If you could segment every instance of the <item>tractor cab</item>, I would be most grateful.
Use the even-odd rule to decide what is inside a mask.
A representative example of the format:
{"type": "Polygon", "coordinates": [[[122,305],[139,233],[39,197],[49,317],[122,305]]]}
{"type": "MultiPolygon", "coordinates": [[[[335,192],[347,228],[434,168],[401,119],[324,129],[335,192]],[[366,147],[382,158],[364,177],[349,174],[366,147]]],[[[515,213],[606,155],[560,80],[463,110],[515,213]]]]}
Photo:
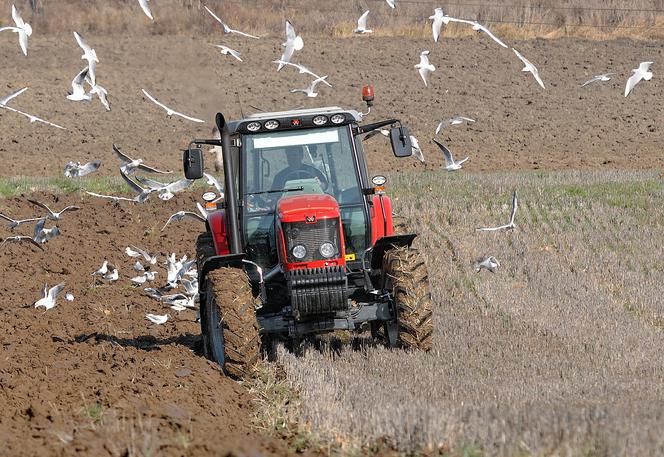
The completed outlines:
{"type": "MultiPolygon", "coordinates": [[[[363,113],[338,107],[319,108],[255,114],[240,120],[227,122],[220,113],[216,119],[222,140],[194,140],[183,156],[185,175],[192,180],[203,176],[202,144],[222,146],[224,174],[224,199],[208,217],[206,232],[199,237],[197,248],[202,325],[205,353],[227,369],[228,342],[223,339],[224,315],[237,314],[238,310],[223,309],[247,300],[223,296],[212,283],[227,282],[246,284],[256,302],[245,322],[256,322],[256,334],[298,341],[305,335],[338,330],[357,330],[366,322],[377,335],[380,329],[392,346],[399,344],[398,303],[388,288],[394,275],[386,276],[385,263],[395,249],[409,249],[415,234],[394,235],[391,202],[384,191],[385,178],[379,175],[370,180],[361,142],[362,135],[389,125],[390,140],[394,154],[401,157],[411,156],[410,134],[396,119],[361,125],[363,113]],[[217,279],[223,270],[226,275],[243,271],[244,279],[217,279]]],[[[430,319],[425,320],[425,332],[418,328],[417,344],[430,345],[430,319]]],[[[370,107],[373,97],[372,93],[364,97],[370,107]]]]}

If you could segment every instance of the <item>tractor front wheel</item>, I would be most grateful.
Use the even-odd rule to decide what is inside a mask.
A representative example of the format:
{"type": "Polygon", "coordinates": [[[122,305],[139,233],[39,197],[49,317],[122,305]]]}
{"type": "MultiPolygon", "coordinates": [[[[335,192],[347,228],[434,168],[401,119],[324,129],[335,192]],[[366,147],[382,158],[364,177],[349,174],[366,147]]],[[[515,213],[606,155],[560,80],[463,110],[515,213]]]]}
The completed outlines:
{"type": "Polygon", "coordinates": [[[398,346],[408,349],[413,349],[427,351],[431,350],[433,335],[433,323],[432,319],[433,307],[428,278],[428,271],[422,255],[416,249],[405,247],[395,247],[387,251],[383,259],[383,288],[392,293],[394,319],[385,323],[384,330],[384,336],[390,346],[398,346]]]}
{"type": "Polygon", "coordinates": [[[205,300],[201,315],[201,322],[203,341],[203,347],[205,356],[219,364],[226,375],[239,379],[245,378],[250,374],[261,355],[261,342],[258,324],[255,313],[255,300],[246,272],[242,269],[225,267],[210,272],[206,277],[205,300]]]}

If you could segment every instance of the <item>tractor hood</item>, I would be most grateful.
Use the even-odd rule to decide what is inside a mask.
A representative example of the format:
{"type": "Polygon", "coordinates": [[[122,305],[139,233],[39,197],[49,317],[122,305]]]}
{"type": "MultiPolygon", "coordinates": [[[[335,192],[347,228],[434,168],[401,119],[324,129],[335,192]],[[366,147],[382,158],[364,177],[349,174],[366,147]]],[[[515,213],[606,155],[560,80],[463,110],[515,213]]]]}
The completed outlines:
{"type": "Polygon", "coordinates": [[[278,203],[277,210],[279,219],[283,222],[301,222],[314,223],[321,219],[340,218],[339,206],[336,200],[331,196],[324,194],[306,194],[304,195],[299,195],[282,197],[278,203]]]}

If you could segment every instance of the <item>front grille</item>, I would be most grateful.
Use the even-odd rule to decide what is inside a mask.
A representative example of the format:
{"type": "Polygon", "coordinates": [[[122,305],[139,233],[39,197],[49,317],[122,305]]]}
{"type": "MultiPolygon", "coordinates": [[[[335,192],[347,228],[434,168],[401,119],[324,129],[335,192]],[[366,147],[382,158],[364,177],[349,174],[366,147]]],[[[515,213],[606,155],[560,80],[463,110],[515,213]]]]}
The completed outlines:
{"type": "Polygon", "coordinates": [[[339,219],[323,219],[314,223],[298,222],[288,223],[284,223],[284,232],[286,243],[287,257],[288,263],[301,262],[307,262],[317,260],[326,260],[320,253],[319,249],[321,245],[326,242],[332,243],[335,248],[335,254],[330,258],[340,258],[339,227],[339,219]],[[298,259],[293,256],[292,250],[295,245],[303,245],[306,249],[306,254],[304,258],[298,259]]]}
{"type": "Polygon", "coordinates": [[[286,273],[286,277],[290,296],[293,315],[296,320],[303,320],[308,317],[333,314],[339,311],[348,310],[348,280],[343,266],[333,266],[320,268],[292,270],[286,273]]]}

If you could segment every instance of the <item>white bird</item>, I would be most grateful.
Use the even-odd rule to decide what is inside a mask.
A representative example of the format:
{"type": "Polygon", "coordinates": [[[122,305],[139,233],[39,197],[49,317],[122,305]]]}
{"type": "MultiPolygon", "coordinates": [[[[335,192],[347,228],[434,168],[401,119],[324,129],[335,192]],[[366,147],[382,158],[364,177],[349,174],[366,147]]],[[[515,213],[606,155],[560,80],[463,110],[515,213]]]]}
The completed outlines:
{"type": "Polygon", "coordinates": [[[135,271],[140,272],[140,271],[144,271],[145,269],[141,262],[138,260],[137,260],[133,267],[135,271]]]}
{"type": "Polygon", "coordinates": [[[211,186],[212,186],[216,189],[220,196],[219,195],[218,199],[223,199],[224,197],[224,191],[223,187],[215,177],[207,173],[203,173],[206,179],[206,183],[211,186]]]}
{"type": "Polygon", "coordinates": [[[108,273],[103,276],[104,279],[109,281],[110,282],[114,282],[118,280],[119,278],[119,273],[116,267],[110,272],[108,273]]]}
{"type": "Polygon", "coordinates": [[[23,224],[27,223],[41,220],[41,218],[36,218],[20,219],[16,220],[9,217],[4,214],[0,213],[0,218],[8,223],[8,227],[11,229],[18,227],[23,224]]]}
{"type": "Polygon", "coordinates": [[[87,194],[96,197],[101,198],[108,199],[115,203],[117,203],[120,201],[127,201],[136,203],[137,202],[136,197],[132,198],[130,198],[119,196],[105,195],[93,192],[87,191],[86,192],[87,194]]]}
{"type": "Polygon", "coordinates": [[[248,37],[250,38],[259,39],[259,37],[257,36],[251,35],[231,28],[225,23],[215,14],[206,6],[204,6],[204,7],[213,18],[215,19],[221,24],[225,34],[233,33],[236,34],[248,37]]]}
{"type": "Polygon", "coordinates": [[[445,15],[444,14],[442,8],[435,8],[434,15],[430,16],[429,19],[433,20],[432,26],[432,30],[434,41],[438,42],[440,35],[441,30],[445,15]]]}
{"type": "Polygon", "coordinates": [[[9,102],[10,101],[18,96],[24,92],[29,89],[26,87],[21,89],[20,89],[4,97],[0,98],[0,106],[6,106],[9,102]]]}
{"type": "Polygon", "coordinates": [[[124,181],[138,194],[132,200],[137,203],[141,203],[145,202],[153,191],[152,189],[147,189],[142,187],[138,184],[132,180],[120,169],[120,173],[124,181]]]}
{"type": "Polygon", "coordinates": [[[527,59],[516,50],[517,49],[512,48],[514,52],[517,56],[524,64],[523,72],[531,72],[538,83],[542,88],[545,88],[544,84],[540,76],[537,68],[527,59]]]}
{"type": "Polygon", "coordinates": [[[69,292],[65,294],[65,299],[68,301],[74,301],[74,295],[70,292],[69,292]]]}
{"type": "Polygon", "coordinates": [[[451,171],[458,170],[462,168],[462,164],[470,158],[467,157],[459,161],[455,161],[450,150],[441,143],[434,139],[431,140],[439,147],[442,152],[444,156],[445,162],[445,170],[451,171]]]}
{"type": "Polygon", "coordinates": [[[164,171],[145,165],[143,159],[134,159],[130,157],[121,151],[119,149],[114,143],[112,147],[115,154],[123,163],[120,167],[121,171],[125,173],[126,175],[130,175],[134,173],[136,169],[144,171],[153,173],[166,174],[173,173],[170,171],[164,171]]]}
{"type": "Polygon", "coordinates": [[[293,93],[303,93],[307,95],[307,97],[313,98],[318,96],[318,92],[315,91],[318,84],[326,79],[328,75],[326,75],[312,81],[308,87],[304,89],[291,89],[290,92],[293,93]]]}
{"type": "Polygon", "coordinates": [[[494,256],[490,256],[480,261],[475,262],[474,268],[476,272],[480,272],[482,268],[486,269],[492,273],[495,273],[496,269],[501,265],[494,256]]]}
{"type": "Polygon", "coordinates": [[[508,46],[491,32],[488,28],[481,24],[475,21],[471,21],[473,30],[478,31],[484,32],[485,33],[493,40],[501,46],[505,48],[508,48],[508,46]]]}
{"type": "Polygon", "coordinates": [[[390,8],[394,9],[395,8],[396,0],[386,0],[386,2],[390,8]]]}
{"type": "Polygon", "coordinates": [[[40,299],[34,303],[34,308],[43,307],[47,310],[54,308],[56,305],[56,301],[57,295],[65,288],[65,283],[61,283],[49,289],[47,284],[45,284],[43,289],[42,294],[40,299]]]}
{"type": "Polygon", "coordinates": [[[80,35],[76,32],[74,32],[75,39],[80,47],[84,52],[84,53],[81,57],[82,60],[87,60],[89,69],[88,73],[91,81],[92,81],[92,85],[96,85],[96,65],[99,61],[95,50],[88,45],[80,35]]]}
{"type": "MultiPolygon", "coordinates": [[[[304,65],[288,62],[281,60],[276,60],[272,63],[276,63],[282,66],[290,66],[298,69],[300,74],[308,74],[317,79],[321,77],[314,73],[304,66],[304,65]]],[[[331,87],[333,86],[325,80],[321,81],[328,86],[331,87]]]]}
{"type": "Polygon", "coordinates": [[[435,134],[439,134],[442,129],[448,126],[460,125],[465,122],[472,123],[476,121],[468,117],[462,116],[455,116],[449,119],[441,121],[438,125],[436,129],[435,134]]]}
{"type": "Polygon", "coordinates": [[[140,6],[145,14],[150,20],[154,20],[153,16],[148,5],[148,1],[151,1],[149,0],[138,0],[140,6]]]}
{"type": "Polygon", "coordinates": [[[106,260],[105,259],[101,267],[90,275],[94,276],[102,276],[102,277],[108,273],[108,261],[106,260]]]}
{"type": "Polygon", "coordinates": [[[185,294],[191,296],[196,296],[199,292],[198,285],[198,281],[196,280],[191,281],[186,279],[182,279],[182,283],[185,289],[185,294]]]}
{"type": "Polygon", "coordinates": [[[100,101],[103,105],[107,111],[111,111],[110,103],[108,99],[108,91],[102,86],[98,84],[93,83],[88,74],[85,78],[85,82],[91,86],[91,91],[90,89],[89,94],[92,98],[92,95],[97,95],[100,101]]]}
{"type": "Polygon", "coordinates": [[[150,265],[155,265],[157,262],[157,255],[150,254],[144,250],[136,247],[132,245],[125,248],[125,253],[129,256],[134,258],[142,256],[150,265]]]}
{"type": "Polygon", "coordinates": [[[30,123],[38,122],[58,128],[58,129],[67,130],[66,128],[54,123],[45,120],[36,116],[11,107],[6,105],[0,105],[0,108],[2,108],[16,113],[26,117],[29,119],[30,123]]]}
{"type": "Polygon", "coordinates": [[[12,5],[12,17],[15,23],[16,27],[4,27],[0,28],[0,32],[2,31],[9,30],[13,32],[18,34],[19,40],[19,44],[24,55],[27,56],[28,37],[32,35],[32,28],[29,24],[24,22],[14,5],[12,5]]]}
{"type": "Polygon", "coordinates": [[[632,70],[632,74],[633,73],[627,81],[625,88],[624,96],[627,97],[639,81],[640,82],[642,79],[648,81],[652,78],[653,74],[649,69],[654,62],[650,61],[645,62],[641,62],[637,69],[632,70]]]}
{"type": "Polygon", "coordinates": [[[168,314],[162,315],[150,314],[146,314],[146,318],[153,323],[159,325],[166,323],[168,319],[168,314]]]}
{"type": "Polygon", "coordinates": [[[186,178],[170,183],[164,183],[140,176],[136,176],[137,180],[148,187],[151,192],[154,191],[159,193],[159,198],[165,201],[169,200],[174,197],[175,194],[184,190],[190,186],[195,181],[186,178]]]}
{"type": "Polygon", "coordinates": [[[64,176],[70,178],[79,178],[87,175],[97,171],[102,163],[99,159],[85,164],[82,164],[79,162],[74,163],[73,161],[68,162],[65,166],[64,171],[64,176]]]}
{"type": "Polygon", "coordinates": [[[38,243],[43,244],[47,242],[56,236],[60,235],[60,229],[56,226],[46,230],[45,226],[46,218],[42,218],[36,223],[34,230],[34,235],[33,239],[38,243]]]}
{"type": "Polygon", "coordinates": [[[86,67],[77,74],[72,81],[72,90],[68,92],[67,99],[74,101],[91,101],[92,97],[89,93],[86,92],[84,85],[85,79],[89,71],[88,67],[86,67]]]}
{"type": "Polygon", "coordinates": [[[202,222],[206,222],[207,218],[197,213],[186,211],[178,211],[170,216],[166,223],[162,228],[161,231],[164,231],[167,226],[172,222],[178,222],[186,218],[196,219],[202,222]]]}
{"type": "Polygon", "coordinates": [[[430,72],[435,71],[435,66],[429,63],[428,54],[429,54],[429,50],[420,52],[420,62],[414,66],[418,71],[421,77],[424,82],[425,86],[428,86],[428,80],[430,72]]]}
{"type": "Polygon", "coordinates": [[[352,32],[360,34],[372,33],[372,29],[367,29],[367,18],[370,11],[366,10],[360,17],[357,22],[357,28],[352,32]]]}
{"type": "Polygon", "coordinates": [[[242,62],[241,53],[235,50],[223,45],[213,45],[216,47],[220,49],[221,54],[225,55],[229,55],[233,57],[239,61],[242,62]]]}
{"type": "Polygon", "coordinates": [[[145,283],[147,279],[145,275],[142,275],[131,278],[131,282],[135,285],[140,285],[145,283]]]}
{"type": "Polygon", "coordinates": [[[80,207],[72,205],[66,206],[65,208],[58,212],[53,211],[45,204],[35,200],[31,199],[27,199],[27,201],[34,205],[35,205],[44,209],[48,212],[47,218],[54,221],[58,221],[65,212],[70,211],[75,211],[80,210],[80,207]]]}
{"type": "Polygon", "coordinates": [[[43,251],[44,250],[42,246],[38,243],[31,237],[27,236],[11,236],[13,237],[8,237],[2,240],[1,244],[0,242],[0,246],[1,246],[8,242],[29,242],[43,251]]]}
{"type": "Polygon", "coordinates": [[[604,74],[597,75],[581,84],[581,87],[584,87],[592,83],[602,81],[600,82],[605,82],[611,80],[611,76],[615,75],[617,73],[602,73],[604,74]]]}
{"type": "Polygon", "coordinates": [[[291,23],[287,19],[285,24],[286,32],[286,42],[282,43],[282,46],[285,48],[282,55],[279,60],[283,63],[279,63],[277,71],[281,70],[286,64],[282,62],[290,62],[291,59],[295,51],[298,51],[302,49],[304,45],[303,39],[298,35],[296,33],[291,23]]]}
{"type": "Polygon", "coordinates": [[[425,163],[425,159],[422,151],[419,145],[417,138],[412,135],[410,135],[412,153],[420,162],[425,163]]]}
{"type": "Polygon", "coordinates": [[[168,116],[174,116],[172,115],[178,116],[191,121],[199,123],[204,123],[205,121],[185,115],[174,110],[163,104],[158,101],[153,97],[143,88],[142,91],[146,97],[158,106],[165,110],[168,116]]]}
{"type": "Polygon", "coordinates": [[[390,135],[390,131],[386,129],[382,128],[377,129],[369,131],[365,136],[364,135],[363,141],[367,140],[379,134],[381,134],[389,139],[390,135]]]}
{"type": "Polygon", "coordinates": [[[496,227],[482,228],[477,228],[476,231],[496,231],[505,229],[506,230],[511,230],[516,228],[514,221],[518,206],[517,194],[515,189],[513,193],[512,202],[512,209],[509,223],[508,224],[496,227]]]}
{"type": "Polygon", "coordinates": [[[144,275],[148,281],[152,281],[154,280],[156,275],[159,272],[153,271],[146,271],[144,274],[144,275]]]}

